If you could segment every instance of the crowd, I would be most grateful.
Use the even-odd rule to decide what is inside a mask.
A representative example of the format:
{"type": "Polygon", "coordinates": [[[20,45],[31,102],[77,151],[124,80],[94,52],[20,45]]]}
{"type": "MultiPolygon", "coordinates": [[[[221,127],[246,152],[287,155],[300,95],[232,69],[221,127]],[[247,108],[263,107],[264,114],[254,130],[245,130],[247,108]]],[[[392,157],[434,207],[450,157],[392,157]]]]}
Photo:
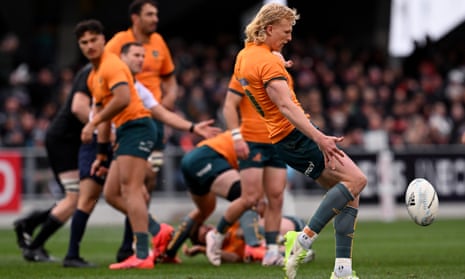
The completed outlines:
{"type": "MultiPolygon", "coordinates": [[[[312,38],[295,37],[284,51],[286,58],[293,60],[295,65],[289,70],[295,79],[295,90],[304,107],[312,116],[315,123],[329,134],[345,136],[344,147],[360,147],[374,150],[385,147],[400,148],[411,145],[428,144],[452,144],[460,142],[460,135],[465,129],[465,74],[462,49],[458,48],[423,56],[416,60],[414,70],[407,73],[400,67],[391,67],[388,55],[381,50],[373,48],[357,49],[348,47],[349,43],[337,38],[325,42],[312,38]]],[[[13,54],[18,42],[14,34],[5,35],[0,46],[0,61],[3,65],[0,80],[0,147],[42,146],[45,129],[66,97],[74,74],[73,68],[65,68],[57,71],[48,65],[34,72],[28,70],[27,64],[14,64],[6,58],[13,54]]],[[[194,121],[215,118],[220,126],[224,123],[219,113],[222,107],[235,55],[241,46],[240,40],[232,35],[220,37],[216,44],[189,43],[180,38],[172,39],[167,41],[175,61],[179,86],[178,91],[177,112],[194,121]]],[[[199,139],[187,133],[172,131],[169,138],[169,144],[180,145],[185,151],[190,150],[199,139]]]]}

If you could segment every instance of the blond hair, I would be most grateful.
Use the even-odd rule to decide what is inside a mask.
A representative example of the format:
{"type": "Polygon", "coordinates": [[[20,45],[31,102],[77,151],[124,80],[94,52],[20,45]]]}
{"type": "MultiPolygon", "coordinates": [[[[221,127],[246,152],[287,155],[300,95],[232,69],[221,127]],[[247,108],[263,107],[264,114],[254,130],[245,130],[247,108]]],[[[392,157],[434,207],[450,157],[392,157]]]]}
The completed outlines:
{"type": "Polygon", "coordinates": [[[276,3],[270,3],[263,6],[258,12],[253,20],[246,26],[245,33],[246,38],[245,42],[263,43],[266,39],[266,35],[265,28],[269,25],[277,23],[284,19],[291,21],[293,26],[300,17],[297,13],[296,9],[290,8],[284,5],[276,3]]]}

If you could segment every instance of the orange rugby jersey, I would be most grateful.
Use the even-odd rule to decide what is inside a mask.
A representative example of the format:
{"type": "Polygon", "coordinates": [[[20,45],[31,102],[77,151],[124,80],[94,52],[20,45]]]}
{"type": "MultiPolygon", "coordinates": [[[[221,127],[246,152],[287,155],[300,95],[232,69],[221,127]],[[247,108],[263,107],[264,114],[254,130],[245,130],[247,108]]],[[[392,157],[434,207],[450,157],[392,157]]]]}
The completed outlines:
{"type": "MultiPolygon", "coordinates": [[[[162,93],[160,85],[161,83],[161,77],[170,75],[174,72],[175,68],[168,46],[160,34],[155,32],[151,34],[149,42],[143,44],[145,51],[145,56],[142,71],[136,75],[136,79],[139,81],[151,91],[157,101],[161,102],[162,93]]],[[[126,43],[137,41],[131,28],[127,30],[116,33],[113,37],[106,45],[106,49],[120,56],[121,48],[126,43]]]]}
{"type": "Polygon", "coordinates": [[[222,250],[229,252],[231,252],[237,254],[241,259],[244,258],[244,253],[246,243],[243,237],[237,233],[240,228],[240,224],[239,222],[235,222],[227,231],[224,241],[223,240],[222,250]]]}
{"type": "Polygon", "coordinates": [[[238,169],[238,165],[236,153],[234,149],[234,145],[230,131],[226,131],[212,138],[207,139],[203,140],[196,145],[199,147],[205,145],[209,146],[211,148],[223,156],[229,163],[234,169],[238,169]]]}
{"type": "Polygon", "coordinates": [[[241,50],[237,56],[234,72],[236,79],[238,79],[245,93],[258,113],[264,118],[268,129],[270,138],[272,143],[276,143],[291,133],[294,127],[280,111],[276,105],[271,100],[268,96],[265,89],[268,82],[274,79],[281,79],[286,80],[289,86],[289,94],[293,102],[302,108],[293,90],[292,80],[289,74],[285,68],[282,60],[271,52],[270,48],[266,44],[258,45],[251,43],[247,43],[244,49],[241,50]]]}
{"type": "Polygon", "coordinates": [[[130,103],[124,110],[113,117],[112,121],[117,128],[128,121],[138,119],[145,117],[151,117],[150,111],[145,108],[134,86],[134,82],[133,77],[128,67],[119,57],[112,53],[104,51],[100,60],[100,64],[92,69],[87,80],[87,84],[90,89],[95,103],[100,104],[104,107],[113,97],[111,90],[116,86],[123,84],[128,84],[130,91],[130,103]]]}
{"type": "Polygon", "coordinates": [[[263,118],[259,115],[254,107],[245,94],[243,89],[239,81],[233,75],[230,80],[229,86],[228,90],[243,97],[240,102],[239,105],[241,124],[240,128],[243,139],[250,142],[265,143],[271,143],[268,130],[263,118]]]}

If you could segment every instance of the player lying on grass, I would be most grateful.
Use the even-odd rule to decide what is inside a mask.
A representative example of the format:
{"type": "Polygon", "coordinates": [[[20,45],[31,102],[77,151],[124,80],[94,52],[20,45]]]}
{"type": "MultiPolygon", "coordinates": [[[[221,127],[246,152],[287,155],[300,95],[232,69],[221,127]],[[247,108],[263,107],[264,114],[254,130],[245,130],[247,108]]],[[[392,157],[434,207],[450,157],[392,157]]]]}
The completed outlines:
{"type": "MultiPolygon", "coordinates": [[[[228,230],[225,236],[222,247],[221,256],[222,263],[253,262],[262,262],[264,256],[266,252],[266,244],[264,240],[264,222],[263,215],[262,213],[258,222],[254,222],[253,227],[257,234],[258,239],[260,239],[260,245],[251,251],[250,247],[246,243],[244,237],[244,232],[241,227],[239,222],[234,223],[228,230]]],[[[202,224],[194,234],[190,238],[192,245],[191,247],[184,245],[182,250],[186,256],[193,256],[206,253],[206,235],[209,231],[214,230],[214,226],[206,224],[202,224]]],[[[305,226],[305,222],[299,218],[294,216],[283,216],[281,220],[280,235],[284,235],[289,231],[301,230],[305,226]]],[[[304,262],[309,262],[313,260],[315,255],[314,251],[311,248],[307,253],[304,262]]],[[[265,201],[261,201],[259,206],[257,206],[257,211],[263,213],[265,206],[265,201]]],[[[284,239],[281,237],[278,243],[282,244],[284,239]]],[[[284,253],[284,247],[281,246],[281,252],[284,253]]]]}
{"type": "MultiPolygon", "coordinates": [[[[231,132],[226,131],[213,138],[205,140],[199,143],[195,149],[188,153],[182,158],[181,165],[181,170],[192,199],[197,207],[186,216],[168,245],[164,261],[173,261],[179,249],[187,238],[198,239],[197,235],[200,227],[210,216],[216,208],[216,197],[219,196],[230,201],[238,198],[241,194],[240,177],[238,172],[237,159],[231,132]]],[[[259,219],[257,212],[250,210],[241,216],[239,221],[241,225],[243,238],[246,244],[245,249],[243,253],[245,258],[258,258],[253,254],[259,254],[263,255],[265,251],[261,245],[261,241],[257,236],[254,224],[259,219]]]]}

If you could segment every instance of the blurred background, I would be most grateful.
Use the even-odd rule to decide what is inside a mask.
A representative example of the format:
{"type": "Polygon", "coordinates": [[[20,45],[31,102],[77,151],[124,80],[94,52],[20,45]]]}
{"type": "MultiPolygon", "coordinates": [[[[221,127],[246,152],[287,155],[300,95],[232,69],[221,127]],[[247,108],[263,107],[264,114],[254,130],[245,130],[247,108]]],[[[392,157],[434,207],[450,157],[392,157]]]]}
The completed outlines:
{"type": "MultiPolygon", "coordinates": [[[[284,50],[285,57],[295,62],[290,71],[295,81],[295,91],[303,106],[317,125],[327,133],[346,137],[341,145],[354,159],[368,176],[370,182],[362,194],[362,203],[373,207],[373,218],[391,220],[404,216],[404,193],[409,181],[416,177],[425,177],[436,187],[439,197],[443,214],[464,217],[465,187],[465,149],[460,140],[465,128],[465,2],[450,0],[368,0],[348,1],[326,0],[322,1],[287,1],[288,6],[296,8],[301,17],[294,29],[293,40],[284,50]]],[[[75,72],[86,62],[80,53],[73,32],[75,24],[82,19],[97,18],[105,25],[107,39],[117,32],[129,27],[128,8],[130,1],[90,0],[63,1],[55,0],[18,0],[2,2],[0,12],[0,216],[5,220],[26,210],[33,203],[58,198],[43,146],[45,130],[68,94],[75,72]]],[[[217,125],[223,127],[221,109],[237,51],[242,47],[244,22],[262,5],[264,1],[159,0],[159,31],[166,40],[175,60],[179,89],[177,112],[194,121],[215,117],[217,125]]],[[[179,160],[184,153],[192,149],[200,139],[190,134],[167,129],[168,141],[165,164],[154,198],[162,197],[167,204],[179,205],[176,199],[189,199],[178,169],[179,160]]],[[[290,211],[324,193],[314,182],[289,169],[290,211]]],[[[175,213],[161,217],[171,218],[175,213]]]]}

